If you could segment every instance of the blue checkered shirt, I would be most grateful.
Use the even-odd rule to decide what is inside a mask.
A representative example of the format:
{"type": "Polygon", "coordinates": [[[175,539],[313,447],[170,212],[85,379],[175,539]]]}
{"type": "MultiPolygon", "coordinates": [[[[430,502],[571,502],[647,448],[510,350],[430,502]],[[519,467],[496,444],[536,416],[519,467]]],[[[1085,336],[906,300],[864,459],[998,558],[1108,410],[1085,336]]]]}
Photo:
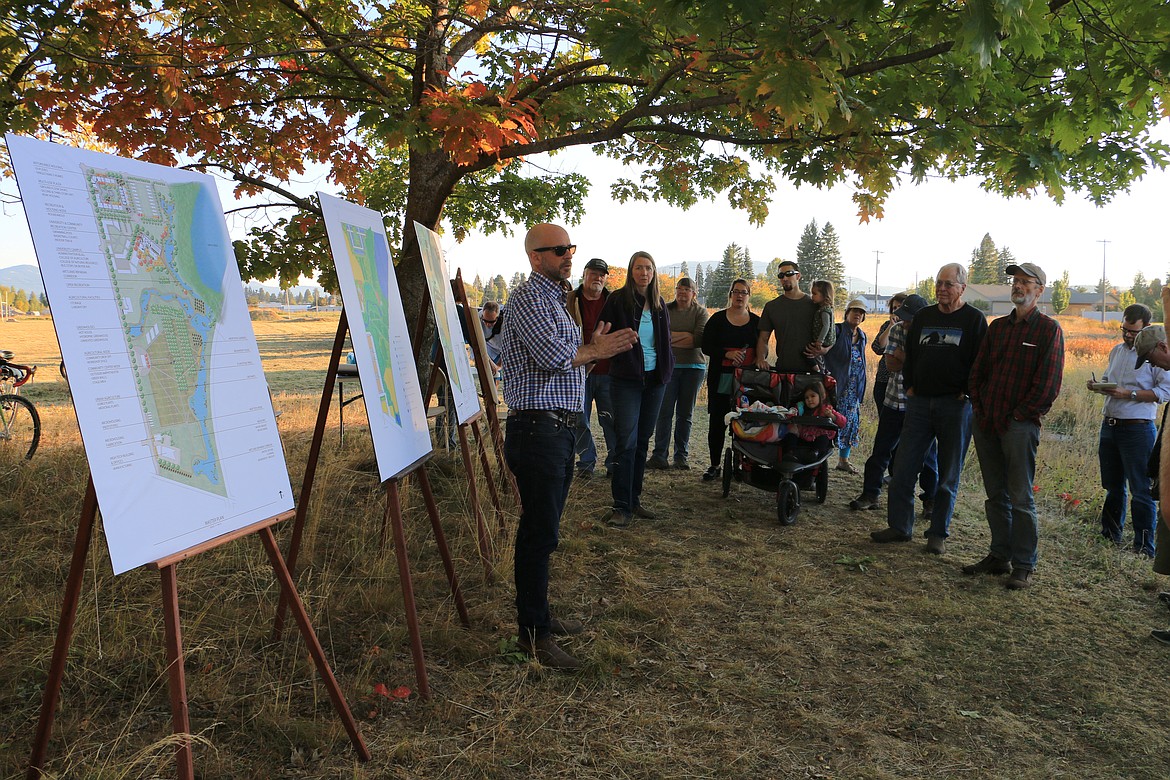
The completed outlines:
{"type": "Polygon", "coordinates": [[[565,306],[566,294],[560,285],[540,274],[534,273],[507,299],[507,311],[503,326],[502,376],[505,402],[512,410],[550,410],[579,413],[584,405],[585,368],[571,366],[582,341],[580,329],[571,318],[565,306]]]}

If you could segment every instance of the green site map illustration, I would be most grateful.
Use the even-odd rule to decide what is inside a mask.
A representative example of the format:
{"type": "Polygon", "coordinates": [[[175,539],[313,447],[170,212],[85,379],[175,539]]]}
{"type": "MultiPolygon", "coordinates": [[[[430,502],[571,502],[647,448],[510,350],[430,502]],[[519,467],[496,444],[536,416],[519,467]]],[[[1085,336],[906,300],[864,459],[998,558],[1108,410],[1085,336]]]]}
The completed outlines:
{"type": "Polygon", "coordinates": [[[395,387],[390,339],[390,312],[388,300],[389,281],[386,277],[389,261],[386,251],[386,242],[370,228],[342,222],[348,258],[353,273],[368,342],[377,364],[377,396],[384,415],[392,416],[399,427],[403,424],[395,387]]]}
{"type": "Polygon", "coordinates": [[[212,250],[192,236],[218,236],[222,217],[212,196],[203,184],[175,184],[84,166],[82,170],[115,298],[157,475],[220,496],[228,495],[217,452],[211,405],[209,358],[222,305],[225,252],[212,250]]]}

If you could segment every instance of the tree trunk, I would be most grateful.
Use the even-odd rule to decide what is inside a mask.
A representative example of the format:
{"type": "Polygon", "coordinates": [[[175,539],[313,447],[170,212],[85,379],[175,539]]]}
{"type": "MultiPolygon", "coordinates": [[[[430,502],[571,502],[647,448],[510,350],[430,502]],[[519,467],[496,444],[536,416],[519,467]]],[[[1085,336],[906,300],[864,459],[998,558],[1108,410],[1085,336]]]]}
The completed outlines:
{"type": "Polygon", "coordinates": [[[417,151],[412,149],[410,153],[408,194],[402,234],[402,247],[396,267],[396,273],[413,349],[420,374],[420,383],[425,392],[430,372],[430,349],[434,336],[434,319],[430,312],[428,293],[414,221],[436,231],[441,218],[443,205],[459,179],[459,170],[443,150],[417,151]],[[426,308],[425,325],[420,333],[417,327],[424,304],[426,308]]]}

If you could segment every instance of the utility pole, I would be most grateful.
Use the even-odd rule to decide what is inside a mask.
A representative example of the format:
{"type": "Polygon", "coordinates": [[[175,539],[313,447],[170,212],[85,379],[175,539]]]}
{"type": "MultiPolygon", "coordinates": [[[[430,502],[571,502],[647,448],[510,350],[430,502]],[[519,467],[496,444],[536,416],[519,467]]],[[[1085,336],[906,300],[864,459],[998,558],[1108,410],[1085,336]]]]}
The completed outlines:
{"type": "Polygon", "coordinates": [[[1101,285],[1102,289],[1101,310],[1101,322],[1105,323],[1106,297],[1106,256],[1107,244],[1111,242],[1108,240],[1098,240],[1098,243],[1102,243],[1103,247],[1102,272],[1102,278],[1101,285]]]}
{"type": "Polygon", "coordinates": [[[875,270],[874,293],[874,306],[875,312],[878,308],[879,301],[878,284],[878,268],[880,265],[880,254],[883,253],[879,250],[875,250],[875,270]]]}

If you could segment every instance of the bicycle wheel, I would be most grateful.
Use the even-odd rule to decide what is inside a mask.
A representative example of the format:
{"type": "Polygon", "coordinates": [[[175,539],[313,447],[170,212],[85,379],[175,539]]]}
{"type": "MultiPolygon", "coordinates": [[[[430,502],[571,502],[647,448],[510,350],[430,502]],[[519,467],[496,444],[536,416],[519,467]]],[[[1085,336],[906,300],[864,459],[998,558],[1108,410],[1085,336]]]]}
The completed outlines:
{"type": "Polygon", "coordinates": [[[0,395],[0,451],[9,457],[20,457],[30,460],[39,444],[40,430],[39,414],[32,403],[18,394],[0,395]]]}

